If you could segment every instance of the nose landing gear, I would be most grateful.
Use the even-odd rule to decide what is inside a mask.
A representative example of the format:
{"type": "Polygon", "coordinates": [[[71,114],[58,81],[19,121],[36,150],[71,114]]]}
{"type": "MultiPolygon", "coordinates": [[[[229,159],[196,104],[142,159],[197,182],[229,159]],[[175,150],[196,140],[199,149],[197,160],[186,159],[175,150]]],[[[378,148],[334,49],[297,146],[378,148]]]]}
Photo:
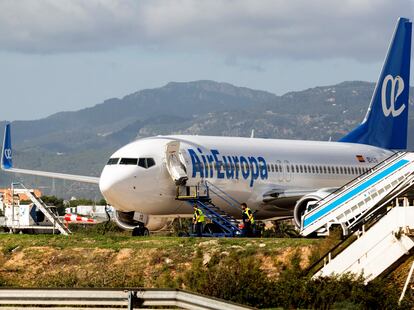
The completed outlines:
{"type": "Polygon", "coordinates": [[[150,235],[149,230],[145,227],[143,223],[138,223],[140,224],[133,228],[132,232],[132,236],[148,236],[150,235]]]}

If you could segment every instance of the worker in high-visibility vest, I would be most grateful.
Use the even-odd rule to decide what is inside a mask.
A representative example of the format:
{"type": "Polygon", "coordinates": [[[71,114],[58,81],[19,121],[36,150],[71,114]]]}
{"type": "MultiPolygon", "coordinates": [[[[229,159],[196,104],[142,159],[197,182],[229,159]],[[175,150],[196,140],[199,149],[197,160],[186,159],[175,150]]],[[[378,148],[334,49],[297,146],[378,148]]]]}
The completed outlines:
{"type": "Polygon", "coordinates": [[[246,203],[241,203],[242,213],[243,226],[242,233],[243,236],[248,237],[253,236],[253,230],[255,222],[253,214],[253,212],[248,208],[246,203]]]}
{"type": "Polygon", "coordinates": [[[202,237],[202,235],[203,225],[205,221],[205,217],[203,212],[202,211],[197,205],[198,204],[194,204],[193,208],[194,208],[193,224],[194,224],[196,234],[198,237],[202,237]]]}

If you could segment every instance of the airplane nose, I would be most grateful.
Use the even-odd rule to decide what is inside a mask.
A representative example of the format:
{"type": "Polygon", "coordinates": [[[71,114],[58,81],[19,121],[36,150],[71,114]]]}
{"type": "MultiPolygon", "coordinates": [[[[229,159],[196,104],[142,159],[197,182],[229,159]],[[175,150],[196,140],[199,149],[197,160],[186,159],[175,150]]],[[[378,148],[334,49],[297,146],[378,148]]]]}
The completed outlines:
{"type": "Polygon", "coordinates": [[[133,199],[132,200],[131,184],[131,177],[130,173],[124,171],[120,171],[113,167],[109,166],[104,168],[101,174],[99,185],[100,190],[107,202],[116,208],[122,210],[127,210],[131,208],[133,199]]]}
{"type": "Polygon", "coordinates": [[[101,176],[99,182],[99,187],[102,194],[105,198],[108,202],[109,201],[113,200],[117,185],[119,182],[110,172],[109,173],[105,167],[103,171],[102,170],[101,176]]]}

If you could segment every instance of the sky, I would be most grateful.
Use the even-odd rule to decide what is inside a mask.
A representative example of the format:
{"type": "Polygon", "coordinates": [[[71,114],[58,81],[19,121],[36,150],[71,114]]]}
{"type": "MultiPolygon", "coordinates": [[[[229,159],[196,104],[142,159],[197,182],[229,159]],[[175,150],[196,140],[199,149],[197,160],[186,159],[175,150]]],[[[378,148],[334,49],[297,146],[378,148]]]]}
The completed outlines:
{"type": "Polygon", "coordinates": [[[0,99],[1,105],[0,120],[16,120],[39,119],[60,111],[70,111],[92,106],[110,98],[119,98],[142,89],[160,87],[171,81],[181,82],[207,79],[271,92],[277,95],[323,85],[331,85],[348,80],[376,81],[398,17],[414,18],[414,0],[191,0],[59,0],[0,0],[0,99]]]}

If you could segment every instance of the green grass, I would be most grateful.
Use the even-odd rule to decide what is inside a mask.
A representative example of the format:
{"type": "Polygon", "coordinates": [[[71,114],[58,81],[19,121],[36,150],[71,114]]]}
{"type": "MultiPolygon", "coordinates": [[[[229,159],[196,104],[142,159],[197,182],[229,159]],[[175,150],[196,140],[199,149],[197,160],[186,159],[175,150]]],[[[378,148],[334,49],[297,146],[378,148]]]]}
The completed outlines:
{"type": "Polygon", "coordinates": [[[282,248],[312,245],[318,243],[320,240],[312,239],[286,238],[259,239],[253,238],[205,238],[171,237],[160,236],[140,237],[133,237],[120,233],[112,233],[104,235],[84,235],[80,232],[69,236],[55,235],[32,235],[20,234],[16,235],[6,234],[0,234],[0,247],[7,252],[18,246],[22,248],[41,246],[47,246],[57,248],[100,248],[118,250],[123,248],[142,249],[175,249],[181,247],[192,247],[196,245],[203,244],[207,247],[211,246],[222,250],[239,247],[259,249],[269,251],[282,248]]]}

